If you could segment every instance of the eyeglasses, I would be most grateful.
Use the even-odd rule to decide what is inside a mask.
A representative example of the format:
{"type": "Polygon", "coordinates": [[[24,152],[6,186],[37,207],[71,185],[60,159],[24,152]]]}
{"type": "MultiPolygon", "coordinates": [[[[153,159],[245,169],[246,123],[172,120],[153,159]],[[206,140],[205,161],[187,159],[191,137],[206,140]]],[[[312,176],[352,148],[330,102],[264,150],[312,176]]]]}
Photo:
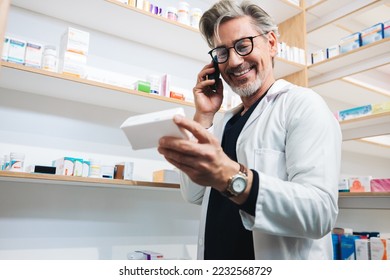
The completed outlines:
{"type": "Polygon", "coordinates": [[[232,47],[238,55],[243,56],[249,55],[252,52],[253,48],[253,40],[254,38],[262,36],[268,34],[268,32],[266,33],[260,34],[256,36],[252,36],[243,38],[236,41],[233,46],[228,48],[223,46],[219,47],[217,47],[208,52],[212,58],[216,63],[221,64],[225,63],[229,58],[229,51],[232,47]]]}

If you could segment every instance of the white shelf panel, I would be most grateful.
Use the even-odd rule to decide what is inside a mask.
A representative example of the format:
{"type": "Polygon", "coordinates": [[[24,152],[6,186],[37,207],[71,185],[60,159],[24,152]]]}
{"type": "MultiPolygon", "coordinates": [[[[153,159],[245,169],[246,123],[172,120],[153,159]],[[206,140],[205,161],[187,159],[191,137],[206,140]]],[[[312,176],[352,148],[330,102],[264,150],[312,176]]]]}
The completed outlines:
{"type": "Polygon", "coordinates": [[[287,0],[257,0],[259,6],[262,8],[275,20],[277,24],[279,24],[292,17],[304,11],[301,7],[300,7],[288,2],[287,0]]]}
{"type": "Polygon", "coordinates": [[[277,57],[275,59],[275,64],[274,71],[276,80],[277,79],[282,78],[291,74],[301,71],[305,69],[305,65],[300,64],[293,62],[277,57]]]}
{"type": "Polygon", "coordinates": [[[384,39],[370,44],[349,52],[348,53],[344,53],[333,58],[308,66],[309,87],[311,87],[361,72],[382,66],[390,63],[390,38],[386,38],[384,39]]]}
{"type": "Polygon", "coordinates": [[[128,111],[136,113],[145,113],[174,108],[179,106],[184,108],[187,116],[192,116],[195,111],[193,103],[180,101],[170,98],[153,95],[110,85],[77,78],[70,76],[54,73],[10,63],[2,62],[2,67],[0,71],[0,87],[15,90],[26,92],[68,100],[128,111]]]}
{"type": "Polygon", "coordinates": [[[372,136],[385,135],[390,134],[390,112],[376,114],[358,118],[340,122],[341,127],[344,141],[358,139],[372,136]]]}

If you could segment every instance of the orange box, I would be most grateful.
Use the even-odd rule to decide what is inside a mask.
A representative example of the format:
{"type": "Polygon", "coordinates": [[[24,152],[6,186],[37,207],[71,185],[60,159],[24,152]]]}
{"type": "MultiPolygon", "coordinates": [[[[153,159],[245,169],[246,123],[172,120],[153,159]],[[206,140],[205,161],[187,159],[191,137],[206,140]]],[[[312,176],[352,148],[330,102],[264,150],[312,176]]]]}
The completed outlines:
{"type": "Polygon", "coordinates": [[[172,98],[182,100],[184,101],[185,99],[184,95],[182,93],[178,93],[176,92],[170,91],[170,98],[172,98]]]}

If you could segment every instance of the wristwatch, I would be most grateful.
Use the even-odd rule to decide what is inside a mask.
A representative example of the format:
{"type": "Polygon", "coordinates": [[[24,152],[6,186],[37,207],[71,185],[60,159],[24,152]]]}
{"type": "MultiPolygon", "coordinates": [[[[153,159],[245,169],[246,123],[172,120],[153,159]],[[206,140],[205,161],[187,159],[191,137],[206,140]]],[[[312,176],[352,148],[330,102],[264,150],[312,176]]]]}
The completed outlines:
{"type": "Polygon", "coordinates": [[[247,186],[248,179],[247,177],[248,173],[246,167],[240,163],[239,162],[240,167],[240,171],[229,179],[228,181],[228,185],[226,190],[221,193],[225,196],[230,197],[237,196],[241,194],[246,190],[247,186]]]}

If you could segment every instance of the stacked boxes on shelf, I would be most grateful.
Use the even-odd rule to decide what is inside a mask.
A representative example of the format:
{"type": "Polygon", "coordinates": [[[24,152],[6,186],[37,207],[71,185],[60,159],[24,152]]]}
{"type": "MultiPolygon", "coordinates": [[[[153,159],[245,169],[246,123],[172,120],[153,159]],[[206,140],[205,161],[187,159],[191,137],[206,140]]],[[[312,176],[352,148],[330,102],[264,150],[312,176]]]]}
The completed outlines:
{"type": "Polygon", "coordinates": [[[71,75],[80,78],[84,78],[86,73],[86,68],[90,34],[87,32],[70,27],[68,28],[61,38],[60,51],[59,70],[61,73],[71,75]]]}
{"type": "Polygon", "coordinates": [[[359,32],[356,32],[345,37],[340,39],[339,44],[331,46],[325,49],[318,50],[312,53],[311,54],[311,63],[314,64],[336,56],[343,53],[346,53],[377,41],[379,41],[385,38],[390,37],[390,20],[383,23],[378,23],[359,32]]]}
{"type": "Polygon", "coordinates": [[[385,236],[381,236],[379,232],[355,232],[351,229],[343,228],[334,228],[332,232],[332,238],[334,255],[333,260],[390,260],[390,238],[385,236]]]}
{"type": "Polygon", "coordinates": [[[390,192],[390,178],[377,178],[373,179],[372,176],[352,176],[354,177],[342,178],[339,181],[339,192],[390,192]]]}

